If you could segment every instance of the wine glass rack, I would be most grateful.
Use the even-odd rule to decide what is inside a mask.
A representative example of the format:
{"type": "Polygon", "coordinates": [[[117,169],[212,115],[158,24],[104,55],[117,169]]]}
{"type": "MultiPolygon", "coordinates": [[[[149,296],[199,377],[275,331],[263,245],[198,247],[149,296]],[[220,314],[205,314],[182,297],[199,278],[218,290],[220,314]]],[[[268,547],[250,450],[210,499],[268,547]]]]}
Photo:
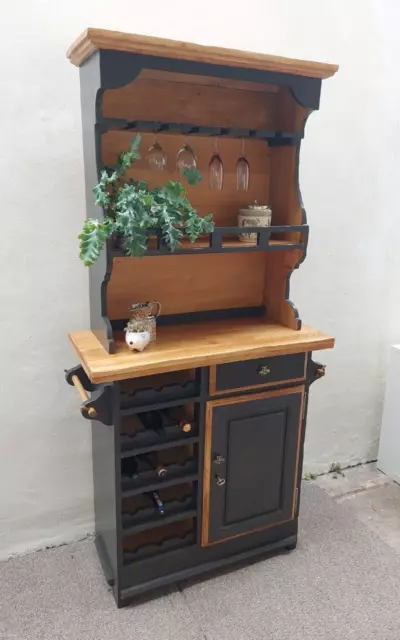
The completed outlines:
{"type": "Polygon", "coordinates": [[[208,136],[225,138],[250,139],[256,139],[268,141],[270,146],[294,146],[304,137],[304,131],[297,132],[242,128],[211,126],[202,126],[186,123],[158,122],[154,121],[134,121],[130,122],[122,119],[112,118],[102,118],[96,125],[98,133],[102,134],[111,131],[138,132],[174,134],[183,134],[186,136],[208,136]]]}

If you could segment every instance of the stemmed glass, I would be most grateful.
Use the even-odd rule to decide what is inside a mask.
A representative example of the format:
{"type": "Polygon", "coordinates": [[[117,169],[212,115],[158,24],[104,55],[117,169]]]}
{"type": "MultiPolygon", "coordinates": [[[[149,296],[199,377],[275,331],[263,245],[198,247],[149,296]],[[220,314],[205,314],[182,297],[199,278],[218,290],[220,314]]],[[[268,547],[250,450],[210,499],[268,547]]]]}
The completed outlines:
{"type": "Polygon", "coordinates": [[[223,184],[223,177],[224,173],[222,161],[218,153],[218,143],[216,138],[215,141],[214,151],[209,164],[209,184],[211,189],[222,190],[223,184]]]}
{"type": "Polygon", "coordinates": [[[247,191],[249,187],[250,169],[249,164],[244,155],[244,139],[242,139],[241,154],[238,159],[236,168],[237,188],[239,190],[247,191]]]}
{"type": "Polygon", "coordinates": [[[177,167],[179,172],[183,175],[184,170],[187,169],[197,168],[197,160],[195,155],[192,149],[185,139],[185,143],[177,153],[177,167]]]}
{"type": "Polygon", "coordinates": [[[150,168],[157,171],[162,171],[166,168],[167,164],[167,157],[160,143],[159,143],[155,137],[153,144],[150,148],[148,152],[147,158],[150,168]]]}

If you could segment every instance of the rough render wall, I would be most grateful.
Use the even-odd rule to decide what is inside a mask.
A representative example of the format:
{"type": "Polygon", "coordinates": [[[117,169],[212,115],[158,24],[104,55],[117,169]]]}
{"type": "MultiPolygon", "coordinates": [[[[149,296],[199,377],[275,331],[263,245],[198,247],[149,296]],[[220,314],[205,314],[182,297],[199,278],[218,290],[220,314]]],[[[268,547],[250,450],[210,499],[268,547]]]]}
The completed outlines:
{"type": "Polygon", "coordinates": [[[65,50],[72,40],[88,25],[339,63],[341,72],[323,85],[321,111],[310,117],[301,159],[301,184],[312,232],[308,258],[293,278],[292,295],[305,321],[337,336],[336,350],[318,355],[327,365],[327,377],[312,388],[306,452],[306,468],[325,471],[334,458],[344,464],[371,459],[376,455],[388,344],[399,339],[400,329],[395,317],[400,308],[400,294],[396,282],[400,259],[396,246],[399,88],[394,80],[397,76],[399,11],[390,0],[323,3],[318,0],[247,0],[245,20],[241,3],[204,1],[197,11],[190,11],[182,0],[136,4],[123,0],[117,6],[105,0],[59,3],[41,0],[34,3],[9,3],[2,13],[0,75],[2,79],[0,164],[2,185],[1,296],[2,367],[0,405],[0,557],[70,540],[93,530],[90,438],[89,425],[79,416],[77,396],[63,381],[63,369],[77,363],[67,341],[67,332],[88,327],[87,275],[77,258],[77,235],[84,216],[84,197],[78,71],[65,60],[65,50]]]}

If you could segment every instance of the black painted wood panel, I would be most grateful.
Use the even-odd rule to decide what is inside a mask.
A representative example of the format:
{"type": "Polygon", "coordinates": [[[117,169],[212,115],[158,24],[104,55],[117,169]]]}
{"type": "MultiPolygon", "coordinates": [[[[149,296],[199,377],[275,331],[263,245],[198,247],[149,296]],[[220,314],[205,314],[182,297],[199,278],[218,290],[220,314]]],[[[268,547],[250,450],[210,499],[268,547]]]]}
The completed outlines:
{"type": "Polygon", "coordinates": [[[118,407],[118,394],[117,385],[114,383],[109,394],[110,410],[114,419],[114,426],[109,426],[97,421],[92,421],[92,446],[93,468],[94,500],[96,545],[100,553],[102,563],[106,570],[107,580],[114,583],[117,591],[121,558],[120,532],[121,524],[120,487],[120,455],[118,407]]]}
{"type": "Polygon", "coordinates": [[[226,492],[225,517],[225,524],[230,525],[280,509],[282,485],[282,465],[284,457],[286,421],[286,411],[282,410],[269,414],[267,428],[265,413],[252,417],[245,417],[235,420],[231,420],[229,426],[229,453],[227,463],[227,476],[229,480],[229,485],[226,492]]]}
{"type": "Polygon", "coordinates": [[[210,495],[209,520],[209,542],[221,540],[286,521],[293,517],[296,485],[296,472],[301,422],[302,392],[260,399],[214,407],[212,415],[210,495]]]}

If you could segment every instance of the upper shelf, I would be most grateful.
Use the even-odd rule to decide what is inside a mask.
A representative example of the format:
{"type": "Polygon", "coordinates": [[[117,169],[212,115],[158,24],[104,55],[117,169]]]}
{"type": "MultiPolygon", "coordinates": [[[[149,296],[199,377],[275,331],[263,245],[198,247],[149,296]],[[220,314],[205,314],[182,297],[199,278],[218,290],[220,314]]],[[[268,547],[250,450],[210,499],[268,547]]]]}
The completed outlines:
{"type": "Polygon", "coordinates": [[[269,322],[264,318],[242,318],[222,321],[204,322],[194,324],[163,326],[157,327],[157,341],[149,346],[141,353],[130,351],[125,343],[123,333],[116,334],[116,354],[108,354],[91,330],[68,334],[73,346],[88,376],[93,383],[103,383],[192,368],[282,354],[297,353],[332,348],[335,339],[305,325],[299,330],[294,330],[275,323],[269,322]]]}
{"type": "Polygon", "coordinates": [[[79,36],[67,51],[67,56],[74,65],[81,66],[95,51],[104,49],[199,62],[277,72],[323,79],[330,77],[338,71],[338,65],[308,61],[252,52],[203,45],[147,36],[93,28],[88,28],[79,36]]]}

